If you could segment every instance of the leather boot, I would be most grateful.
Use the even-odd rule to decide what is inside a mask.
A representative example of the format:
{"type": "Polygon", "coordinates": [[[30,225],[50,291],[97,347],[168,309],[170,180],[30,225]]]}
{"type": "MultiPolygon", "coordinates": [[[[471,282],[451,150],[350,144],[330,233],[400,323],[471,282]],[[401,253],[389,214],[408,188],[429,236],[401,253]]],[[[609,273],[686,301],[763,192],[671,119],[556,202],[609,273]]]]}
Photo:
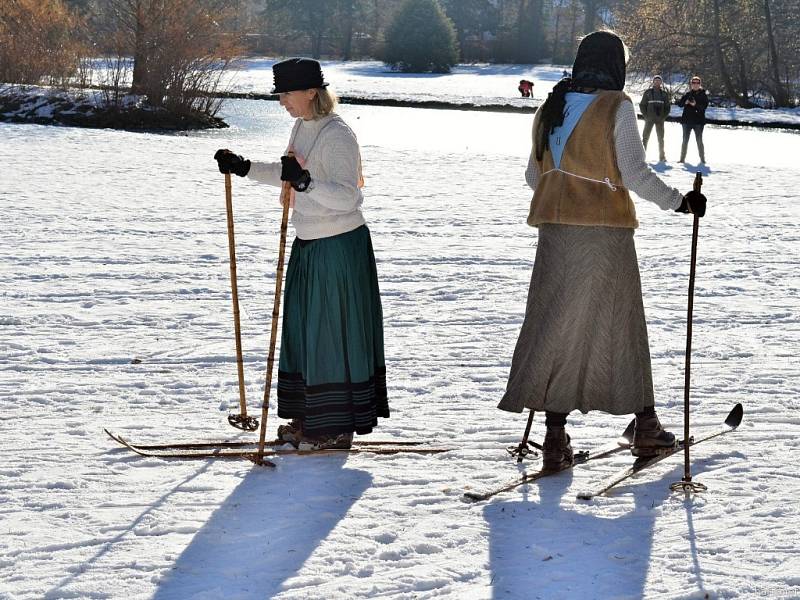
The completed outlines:
{"type": "Polygon", "coordinates": [[[543,455],[542,471],[557,471],[570,467],[574,461],[574,456],[570,438],[566,432],[564,427],[552,427],[547,427],[543,448],[543,455]]]}
{"type": "Polygon", "coordinates": [[[641,457],[650,457],[655,456],[665,449],[673,448],[676,444],[676,440],[675,435],[667,431],[662,427],[658,418],[656,415],[644,417],[637,417],[635,426],[634,437],[631,451],[634,456],[641,457]]]}
{"type": "Polygon", "coordinates": [[[277,435],[280,440],[291,443],[296,445],[301,439],[303,435],[303,421],[299,418],[293,418],[288,424],[280,425],[277,430],[277,435]]]}

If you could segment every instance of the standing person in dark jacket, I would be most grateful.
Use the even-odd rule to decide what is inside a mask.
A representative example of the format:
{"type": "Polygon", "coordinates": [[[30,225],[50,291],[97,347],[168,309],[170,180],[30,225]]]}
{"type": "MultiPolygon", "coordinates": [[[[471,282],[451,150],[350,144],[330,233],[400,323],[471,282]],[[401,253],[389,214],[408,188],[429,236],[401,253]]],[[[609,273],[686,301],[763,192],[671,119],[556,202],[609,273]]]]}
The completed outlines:
{"type": "Polygon", "coordinates": [[[694,131],[701,163],[705,164],[705,154],[702,136],[705,123],[705,111],[709,103],[706,91],[702,87],[702,82],[700,76],[693,76],[690,83],[690,90],[680,98],[677,105],[684,108],[681,119],[683,131],[683,138],[680,159],[680,163],[685,161],[688,143],[691,132],[694,131]]]}
{"type": "Polygon", "coordinates": [[[670,106],[671,104],[669,95],[662,86],[663,81],[660,75],[655,75],[652,82],[652,87],[646,90],[640,102],[640,110],[645,122],[643,133],[643,144],[646,151],[648,142],[653,126],[655,126],[659,147],[659,159],[662,163],[666,161],[664,148],[664,123],[670,112],[670,106]]]}

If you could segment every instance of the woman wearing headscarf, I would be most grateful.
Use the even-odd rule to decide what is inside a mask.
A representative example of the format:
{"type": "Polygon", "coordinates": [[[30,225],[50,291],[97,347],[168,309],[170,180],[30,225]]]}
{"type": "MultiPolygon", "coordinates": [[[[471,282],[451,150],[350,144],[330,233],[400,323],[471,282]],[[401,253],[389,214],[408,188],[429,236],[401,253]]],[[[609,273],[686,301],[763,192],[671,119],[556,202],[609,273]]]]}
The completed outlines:
{"type": "Polygon", "coordinates": [[[705,199],[698,191],[684,195],[663,183],[647,165],[632,103],[624,91],[627,51],[621,39],[611,32],[592,32],[581,41],[570,78],[561,79],[533,118],[533,146],[525,178],[534,192],[527,223],[538,228],[538,242],[525,317],[514,353],[506,392],[498,407],[515,413],[527,408],[546,412],[543,470],[559,470],[573,464],[573,451],[565,428],[567,415],[573,410],[598,410],[614,414],[636,414],[636,424],[632,452],[638,456],[651,456],[675,443],[675,436],[662,428],[655,410],[649,349],[638,266],[633,236],[638,223],[630,191],[658,205],[661,209],[705,214],[705,199]]]}
{"type": "Polygon", "coordinates": [[[308,451],[351,447],[353,434],[368,434],[377,424],[377,417],[389,417],[384,356],[382,312],[375,261],[370,234],[360,208],[363,202],[360,151],[354,133],[335,111],[336,97],[328,90],[318,61],[295,57],[273,65],[274,93],[279,95],[280,103],[295,120],[285,156],[278,162],[249,161],[225,148],[214,154],[221,170],[277,187],[284,181],[292,183],[292,222],[296,232],[287,269],[278,379],[278,416],[291,421],[278,428],[278,437],[308,451]]]}

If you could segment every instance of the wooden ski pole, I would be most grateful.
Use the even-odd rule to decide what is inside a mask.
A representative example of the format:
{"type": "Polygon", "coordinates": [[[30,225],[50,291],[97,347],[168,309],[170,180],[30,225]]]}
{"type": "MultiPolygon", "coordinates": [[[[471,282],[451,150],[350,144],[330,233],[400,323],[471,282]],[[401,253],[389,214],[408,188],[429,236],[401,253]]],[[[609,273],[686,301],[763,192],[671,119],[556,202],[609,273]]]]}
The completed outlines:
{"type": "MultiPolygon", "coordinates": [[[[684,409],[684,476],[682,480],[670,485],[672,491],[699,492],[707,490],[706,486],[701,483],[692,481],[690,461],[690,447],[691,443],[690,432],[690,383],[691,361],[692,325],[693,317],[693,301],[695,280],[699,221],[698,214],[693,214],[693,227],[688,298],[687,323],[687,336],[685,362],[684,409]]],[[[693,191],[701,192],[702,182],[702,174],[698,171],[694,180],[693,191]]]]}
{"type": "Polygon", "coordinates": [[[225,189],[228,239],[230,263],[231,282],[235,335],[236,356],[239,390],[240,414],[229,414],[227,422],[234,427],[247,431],[254,431],[258,426],[258,420],[247,415],[245,392],[241,334],[236,265],[233,209],[232,205],[231,174],[225,172],[225,189]]]}
{"type": "MultiPolygon", "coordinates": [[[[257,454],[253,459],[256,464],[267,466],[276,466],[271,462],[264,459],[264,451],[266,440],[266,427],[268,418],[269,404],[278,327],[281,292],[282,288],[286,240],[288,227],[288,219],[292,188],[289,182],[283,181],[281,193],[282,214],[277,271],[276,276],[274,303],[272,317],[270,343],[267,361],[267,365],[258,450],[257,454]]],[[[287,156],[293,156],[293,152],[289,152],[287,156]]]]}

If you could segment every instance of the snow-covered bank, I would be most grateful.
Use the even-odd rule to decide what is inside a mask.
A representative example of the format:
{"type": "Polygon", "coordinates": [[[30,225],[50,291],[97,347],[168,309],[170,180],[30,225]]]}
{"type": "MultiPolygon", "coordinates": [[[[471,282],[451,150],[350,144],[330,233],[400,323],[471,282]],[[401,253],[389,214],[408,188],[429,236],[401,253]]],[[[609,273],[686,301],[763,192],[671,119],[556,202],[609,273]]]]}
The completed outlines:
{"type": "MultiPolygon", "coordinates": [[[[250,158],[274,159],[284,150],[292,122],[274,102],[231,101],[223,115],[232,128],[174,135],[0,124],[0,456],[0,599],[74,598],[173,599],[531,598],[560,599],[796,598],[800,596],[800,552],[796,543],[800,481],[793,458],[800,447],[800,300],[796,134],[711,127],[706,131],[708,216],[701,221],[695,313],[692,410],[696,429],[716,426],[735,402],[744,402],[746,418],[738,432],[694,451],[693,473],[710,491],[689,501],[667,489],[683,475],[680,456],[589,505],[575,501],[577,490],[631,460],[624,455],[474,505],[460,501],[465,487],[481,488],[519,473],[503,447],[519,442],[526,418],[497,411],[522,318],[537,234],[525,224],[530,194],[522,178],[529,150],[530,115],[342,106],[362,144],[367,218],[373,233],[383,296],[392,416],[373,435],[382,438],[433,438],[459,449],[437,457],[281,458],[275,471],[235,462],[175,463],[132,456],[103,436],[105,426],[139,439],[246,437],[227,426],[226,415],[238,402],[222,175],[211,157],[218,147],[228,147],[250,158]]],[[[637,201],[642,226],[636,234],[661,416],[668,426],[680,431],[691,219],[637,201]]],[[[263,379],[279,230],[277,191],[235,177],[233,191],[248,402],[258,407],[263,379]]],[[[616,434],[628,418],[572,414],[568,426],[577,449],[594,449],[616,434]]],[[[668,183],[689,190],[695,168],[672,163],[661,167],[668,183]]],[[[677,158],[681,128],[666,126],[667,158],[677,158]]],[[[532,435],[540,441],[544,426],[538,417],[532,435]]]]}
{"type": "Polygon", "coordinates": [[[55,88],[35,86],[0,85],[0,121],[15,123],[32,123],[42,125],[62,125],[95,128],[105,128],[135,130],[186,130],[228,127],[221,119],[195,111],[190,114],[177,114],[162,107],[149,106],[143,97],[129,94],[121,96],[116,102],[111,100],[109,94],[96,90],[63,90],[55,88]]]}
{"type": "MultiPolygon", "coordinates": [[[[411,74],[392,72],[382,63],[377,61],[322,61],[324,73],[339,94],[353,100],[394,103],[432,103],[441,109],[449,105],[461,105],[462,109],[471,107],[504,111],[533,111],[547,96],[568,66],[558,65],[505,65],[499,64],[457,65],[450,74],[411,74]],[[517,90],[519,80],[524,78],[535,82],[532,98],[522,98],[517,90]]],[[[774,127],[800,127],[800,109],[770,109],[712,108],[707,111],[708,118],[714,123],[759,126],[768,124],[774,127]]],[[[240,71],[231,73],[229,82],[232,91],[240,93],[268,94],[272,87],[271,67],[274,59],[253,59],[242,60],[240,71]]],[[[632,84],[628,90],[637,103],[643,91],[640,84],[632,84]]],[[[671,117],[680,118],[681,109],[672,107],[671,117]]]]}

